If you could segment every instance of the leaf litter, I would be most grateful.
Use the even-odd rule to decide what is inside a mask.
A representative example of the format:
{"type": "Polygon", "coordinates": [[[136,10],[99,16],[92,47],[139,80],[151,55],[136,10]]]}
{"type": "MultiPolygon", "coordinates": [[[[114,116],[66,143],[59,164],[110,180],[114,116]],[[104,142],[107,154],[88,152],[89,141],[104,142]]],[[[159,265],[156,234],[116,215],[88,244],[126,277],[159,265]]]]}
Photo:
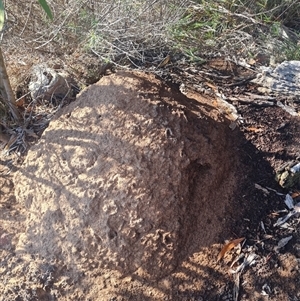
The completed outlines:
{"type": "Polygon", "coordinates": [[[223,258],[225,254],[240,244],[245,238],[243,237],[241,238],[240,238],[230,241],[224,245],[218,256],[217,261],[218,262],[223,258]]]}
{"type": "MultiPolygon", "coordinates": [[[[233,258],[227,273],[232,276],[233,282],[232,294],[234,301],[238,301],[241,287],[245,283],[241,283],[242,276],[247,267],[254,267],[256,263],[260,264],[254,269],[257,276],[260,275],[272,257],[278,256],[284,252],[284,249],[293,238],[293,235],[285,236],[276,242],[274,235],[268,234],[269,228],[265,227],[265,222],[261,221],[259,226],[262,230],[263,238],[256,241],[252,246],[245,244],[246,238],[244,237],[229,241],[223,247],[217,257],[217,262],[221,261],[228,252],[234,249],[238,250],[233,258]],[[259,243],[263,249],[264,247],[264,240],[269,240],[273,246],[273,252],[271,251],[267,256],[257,255],[255,251],[257,250],[259,243]]],[[[299,223],[299,220],[295,221],[293,226],[287,223],[287,220],[300,214],[300,202],[294,204],[294,199],[299,197],[299,193],[294,193],[285,195],[284,202],[289,211],[285,216],[279,217],[273,227],[277,229],[277,234],[279,230],[287,232],[285,231],[293,232],[299,223]]],[[[271,191],[272,192],[282,197],[284,194],[280,193],[273,189],[267,187],[265,188],[256,183],[255,187],[263,192],[267,197],[271,191]]],[[[272,289],[266,282],[261,289],[261,295],[268,297],[273,293],[272,289]]],[[[272,213],[273,218],[283,212],[287,212],[287,210],[280,210],[272,213]]]]}
{"type": "Polygon", "coordinates": [[[281,226],[285,224],[287,220],[294,216],[299,215],[300,211],[300,202],[294,205],[294,201],[291,195],[287,194],[284,201],[286,206],[287,206],[290,211],[289,210],[288,214],[282,217],[278,218],[277,222],[273,225],[276,226],[281,226]]]}

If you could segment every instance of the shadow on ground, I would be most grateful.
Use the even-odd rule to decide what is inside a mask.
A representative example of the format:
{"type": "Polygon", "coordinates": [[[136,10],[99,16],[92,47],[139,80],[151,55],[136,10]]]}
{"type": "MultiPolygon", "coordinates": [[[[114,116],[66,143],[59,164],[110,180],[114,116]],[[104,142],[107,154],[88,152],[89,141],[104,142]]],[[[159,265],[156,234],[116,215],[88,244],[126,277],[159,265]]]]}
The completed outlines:
{"type": "MultiPolygon", "coordinates": [[[[256,231],[262,220],[272,211],[271,200],[254,187],[255,183],[265,186],[275,186],[273,169],[258,150],[245,137],[238,127],[233,132],[229,127],[230,122],[224,119],[217,108],[205,101],[188,98],[172,88],[162,83],[151,75],[127,72],[103,78],[98,84],[90,87],[81,94],[78,100],[63,110],[50,125],[37,145],[32,147],[22,168],[15,178],[17,199],[28,209],[26,231],[20,240],[17,250],[18,257],[27,254],[37,255],[45,262],[56,262],[51,281],[47,285],[48,297],[58,296],[60,300],[124,300],[226,300],[231,300],[233,283],[228,272],[228,266],[215,262],[221,245],[226,239],[245,237],[250,244],[257,240],[256,231]]],[[[250,294],[251,290],[260,297],[261,290],[256,278],[247,276],[250,283],[248,291],[242,292],[247,300],[265,300],[250,294]]],[[[292,283],[285,282],[287,292],[292,290],[292,283]]],[[[271,280],[278,284],[282,283],[279,275],[271,280]]]]}

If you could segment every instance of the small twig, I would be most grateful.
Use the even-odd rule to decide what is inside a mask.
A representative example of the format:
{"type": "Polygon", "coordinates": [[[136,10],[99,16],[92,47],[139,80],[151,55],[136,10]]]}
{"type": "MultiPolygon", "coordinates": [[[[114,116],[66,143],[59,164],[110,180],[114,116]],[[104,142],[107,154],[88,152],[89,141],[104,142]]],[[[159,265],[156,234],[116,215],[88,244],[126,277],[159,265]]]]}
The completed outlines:
{"type": "Polygon", "coordinates": [[[32,0],[30,4],[29,11],[28,15],[27,16],[24,26],[20,34],[20,36],[22,36],[24,32],[25,28],[26,29],[28,22],[30,18],[29,18],[31,14],[33,2],[33,0],[32,0]]]}

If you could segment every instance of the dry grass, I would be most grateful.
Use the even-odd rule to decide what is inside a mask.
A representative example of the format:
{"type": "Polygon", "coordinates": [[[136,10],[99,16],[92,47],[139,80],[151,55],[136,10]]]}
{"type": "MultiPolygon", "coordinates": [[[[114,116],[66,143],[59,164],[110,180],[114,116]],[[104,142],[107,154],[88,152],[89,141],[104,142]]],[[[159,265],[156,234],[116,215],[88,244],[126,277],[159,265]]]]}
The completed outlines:
{"type": "MultiPolygon", "coordinates": [[[[266,54],[278,62],[287,59],[300,59],[300,48],[298,44],[300,27],[300,5],[298,0],[218,0],[214,1],[202,0],[195,1],[187,0],[109,0],[105,1],[87,0],[47,0],[54,17],[53,22],[48,19],[36,0],[28,1],[6,0],[7,18],[2,46],[8,61],[8,67],[14,89],[20,93],[25,92],[18,87],[26,87],[31,66],[41,62],[52,62],[58,58],[64,65],[84,62],[85,58],[79,61],[80,54],[87,53],[95,57],[90,63],[77,68],[82,69],[93,69],[94,62],[113,62],[120,67],[125,65],[131,68],[151,68],[158,65],[167,55],[176,53],[187,58],[186,62],[198,64],[208,57],[225,56],[235,60],[247,60],[260,54],[266,54]]],[[[10,123],[4,107],[0,105],[1,124],[8,128],[10,123]]],[[[45,125],[52,114],[46,107],[45,125]]],[[[24,116],[24,122],[28,122],[28,116],[24,116]]]]}
{"type": "MultiPolygon", "coordinates": [[[[54,16],[54,22],[49,20],[36,1],[22,1],[7,0],[7,21],[3,44],[8,49],[17,49],[32,53],[52,54],[56,56],[62,56],[69,55],[76,50],[91,52],[103,61],[127,62],[136,67],[158,62],[172,51],[179,51],[185,54],[192,60],[207,56],[230,55],[249,57],[259,52],[268,52],[278,56],[278,60],[284,60],[285,50],[290,53],[291,44],[287,42],[286,35],[292,38],[294,43],[298,39],[297,32],[300,28],[300,3],[295,0],[288,1],[280,0],[222,0],[210,1],[200,0],[196,1],[184,0],[131,0],[107,1],[85,0],[47,0],[54,16]]],[[[293,49],[294,54],[298,55],[297,49],[293,49]]]]}
{"type": "Polygon", "coordinates": [[[70,54],[77,48],[91,51],[104,60],[110,60],[124,55],[129,59],[139,57],[143,59],[143,51],[148,50],[158,52],[167,46],[173,45],[169,30],[182,16],[186,9],[190,5],[190,1],[185,0],[157,1],[96,1],[72,0],[68,1],[48,0],[49,4],[53,12],[54,21],[50,22],[34,0],[29,4],[24,1],[8,1],[7,9],[9,22],[6,27],[6,43],[15,44],[20,44],[31,51],[38,50],[59,55],[70,54]]]}

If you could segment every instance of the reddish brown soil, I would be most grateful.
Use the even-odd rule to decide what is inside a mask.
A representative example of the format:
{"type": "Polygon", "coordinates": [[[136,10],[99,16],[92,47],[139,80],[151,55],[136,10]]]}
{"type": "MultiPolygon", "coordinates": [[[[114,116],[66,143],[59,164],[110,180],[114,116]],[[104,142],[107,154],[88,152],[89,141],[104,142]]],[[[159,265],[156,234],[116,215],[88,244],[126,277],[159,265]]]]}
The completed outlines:
{"type": "MultiPolygon", "coordinates": [[[[232,153],[232,158],[236,158],[239,162],[232,162],[233,168],[240,167],[235,171],[237,181],[232,201],[226,204],[224,215],[216,218],[213,210],[206,213],[205,230],[207,238],[213,233],[208,244],[204,244],[199,227],[197,213],[190,210],[189,228],[192,232],[185,238],[188,250],[173,271],[159,279],[150,280],[143,270],[138,270],[133,273],[124,274],[112,269],[104,269],[97,273],[91,271],[82,271],[82,278],[76,279],[64,278],[56,272],[61,271],[56,262],[46,262],[36,253],[21,259],[14,253],[20,233],[24,232],[24,222],[27,209],[16,202],[13,186],[12,177],[16,168],[22,168],[17,161],[1,161],[2,175],[0,179],[1,194],[0,229],[0,245],[1,259],[0,272],[2,300],[166,300],[185,301],[216,300],[234,300],[233,295],[234,280],[229,271],[234,254],[225,257],[223,261],[217,262],[217,257],[225,240],[245,237],[246,241],[243,247],[244,252],[255,252],[258,256],[255,264],[245,269],[241,276],[238,300],[287,300],[298,300],[300,296],[298,289],[299,285],[300,231],[296,228],[292,233],[273,226],[279,216],[273,213],[281,209],[285,209],[284,198],[271,191],[267,194],[254,187],[255,183],[265,187],[269,187],[279,192],[286,193],[275,181],[275,171],[282,163],[295,159],[299,156],[299,146],[300,138],[298,117],[292,117],[278,107],[259,107],[252,105],[238,105],[238,110],[244,121],[233,132],[228,128],[230,122],[226,121],[223,115],[210,98],[203,98],[191,92],[187,95],[193,100],[192,104],[182,103],[191,110],[186,116],[190,118],[195,104],[202,103],[203,108],[201,117],[204,131],[209,129],[205,127],[205,119],[215,120],[215,127],[225,132],[229,139],[226,149],[224,159],[228,160],[228,154],[232,153]],[[289,235],[294,237],[278,254],[274,249],[280,239],[289,235]],[[266,234],[261,227],[261,222],[264,223],[266,234]],[[12,173],[6,174],[10,167],[12,173]]],[[[219,150],[220,163],[223,157],[222,150],[219,150]]],[[[218,194],[220,206],[224,200],[218,194]]]]}

